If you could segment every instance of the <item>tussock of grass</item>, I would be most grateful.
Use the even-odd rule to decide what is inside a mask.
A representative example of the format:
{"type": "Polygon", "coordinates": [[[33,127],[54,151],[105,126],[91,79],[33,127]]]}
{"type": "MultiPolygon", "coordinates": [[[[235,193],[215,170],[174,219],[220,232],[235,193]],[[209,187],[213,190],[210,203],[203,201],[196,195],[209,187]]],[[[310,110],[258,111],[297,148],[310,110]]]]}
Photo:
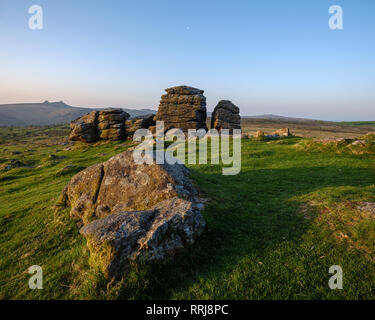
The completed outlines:
{"type": "Polygon", "coordinates": [[[365,154],[375,154],[375,143],[369,141],[365,141],[356,145],[352,143],[355,141],[348,141],[350,142],[344,140],[340,141],[327,141],[323,142],[319,141],[315,141],[310,139],[305,139],[294,146],[299,150],[309,152],[326,152],[340,154],[367,155],[365,154]]]}
{"type": "Polygon", "coordinates": [[[371,141],[375,142],[375,132],[371,132],[358,138],[359,139],[370,141],[371,141]]]}

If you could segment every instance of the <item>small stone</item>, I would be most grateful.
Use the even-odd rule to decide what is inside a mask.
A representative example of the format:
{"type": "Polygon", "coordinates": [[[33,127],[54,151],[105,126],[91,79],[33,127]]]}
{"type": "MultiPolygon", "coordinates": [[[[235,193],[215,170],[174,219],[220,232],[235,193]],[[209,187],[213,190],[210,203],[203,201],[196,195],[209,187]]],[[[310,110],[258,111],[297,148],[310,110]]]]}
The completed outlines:
{"type": "Polygon", "coordinates": [[[367,144],[367,140],[357,140],[353,142],[352,141],[351,145],[366,145],[367,144]]]}
{"type": "Polygon", "coordinates": [[[65,156],[59,156],[52,154],[50,154],[49,157],[51,159],[60,160],[68,158],[65,156]]]}

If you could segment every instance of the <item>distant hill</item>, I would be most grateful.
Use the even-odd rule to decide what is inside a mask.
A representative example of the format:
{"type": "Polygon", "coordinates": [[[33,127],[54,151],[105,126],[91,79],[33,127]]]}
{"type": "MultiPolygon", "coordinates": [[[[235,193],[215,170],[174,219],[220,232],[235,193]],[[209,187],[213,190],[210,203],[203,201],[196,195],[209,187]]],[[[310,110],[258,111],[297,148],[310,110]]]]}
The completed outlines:
{"type": "MultiPolygon", "coordinates": [[[[42,103],[5,104],[0,105],[0,126],[16,126],[39,125],[47,125],[68,123],[72,120],[94,110],[101,110],[99,109],[85,108],[69,106],[63,102],[50,102],[46,101],[42,103]]],[[[129,113],[133,117],[149,114],[155,114],[156,111],[149,109],[131,109],[123,108],[123,110],[129,113]]]]}
{"type": "Polygon", "coordinates": [[[318,120],[303,118],[287,117],[278,115],[268,114],[263,114],[265,115],[247,116],[243,116],[243,118],[255,119],[270,120],[276,121],[291,122],[315,122],[317,121],[322,122],[322,120],[318,120]]]}

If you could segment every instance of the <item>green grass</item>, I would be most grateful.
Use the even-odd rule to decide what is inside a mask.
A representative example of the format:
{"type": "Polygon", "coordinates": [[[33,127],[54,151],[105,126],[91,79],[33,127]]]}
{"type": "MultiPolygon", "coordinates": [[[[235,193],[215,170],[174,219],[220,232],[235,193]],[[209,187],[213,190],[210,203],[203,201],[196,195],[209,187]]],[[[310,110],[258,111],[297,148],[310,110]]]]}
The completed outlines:
{"type": "Polygon", "coordinates": [[[89,254],[83,237],[79,235],[77,228],[69,217],[68,209],[56,211],[53,206],[61,191],[74,173],[68,170],[65,174],[57,174],[68,165],[75,165],[79,168],[103,161],[128,147],[116,142],[79,147],[67,151],[52,142],[33,146],[31,139],[20,135],[17,143],[0,144],[2,163],[14,158],[34,165],[33,169],[18,168],[0,173],[0,299],[233,299],[375,299],[375,265],[373,261],[375,228],[374,217],[359,214],[353,205],[359,201],[375,201],[375,156],[371,154],[338,154],[333,150],[308,152],[294,147],[302,139],[292,138],[281,144],[242,139],[242,171],[237,176],[223,176],[219,165],[201,165],[190,166],[192,177],[203,196],[209,199],[203,214],[207,222],[207,228],[198,243],[183,255],[163,264],[135,266],[127,277],[117,284],[109,284],[87,264],[89,254]],[[27,268],[35,264],[42,266],[44,274],[44,290],[29,290],[27,268]],[[330,290],[328,268],[333,265],[341,265],[344,273],[344,290],[330,290]],[[50,159],[49,154],[64,155],[65,159],[50,159]],[[12,154],[16,150],[22,154],[12,154]]]}
{"type": "Polygon", "coordinates": [[[341,122],[337,122],[338,124],[351,126],[355,127],[362,126],[375,127],[375,121],[345,121],[341,122]]]}

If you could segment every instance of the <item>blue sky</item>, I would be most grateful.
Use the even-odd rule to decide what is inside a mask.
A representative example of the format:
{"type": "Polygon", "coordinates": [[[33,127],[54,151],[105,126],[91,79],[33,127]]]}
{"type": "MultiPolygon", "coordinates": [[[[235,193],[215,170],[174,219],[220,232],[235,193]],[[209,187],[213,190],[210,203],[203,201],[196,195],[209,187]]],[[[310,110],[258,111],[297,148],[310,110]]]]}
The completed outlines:
{"type": "Polygon", "coordinates": [[[0,0],[0,103],[34,102],[48,100],[65,102],[74,106],[97,107],[113,106],[157,109],[161,95],[167,87],[184,84],[204,89],[209,111],[222,99],[230,99],[241,108],[241,115],[252,115],[270,113],[283,115],[333,120],[375,120],[375,0],[307,0],[231,1],[209,0],[199,1],[139,0],[135,1],[43,0],[0,0]],[[333,31],[328,28],[328,8],[333,4],[341,5],[344,12],[344,29],[333,31]],[[34,4],[42,6],[44,15],[44,30],[29,30],[28,25],[28,8],[34,4]]]}

